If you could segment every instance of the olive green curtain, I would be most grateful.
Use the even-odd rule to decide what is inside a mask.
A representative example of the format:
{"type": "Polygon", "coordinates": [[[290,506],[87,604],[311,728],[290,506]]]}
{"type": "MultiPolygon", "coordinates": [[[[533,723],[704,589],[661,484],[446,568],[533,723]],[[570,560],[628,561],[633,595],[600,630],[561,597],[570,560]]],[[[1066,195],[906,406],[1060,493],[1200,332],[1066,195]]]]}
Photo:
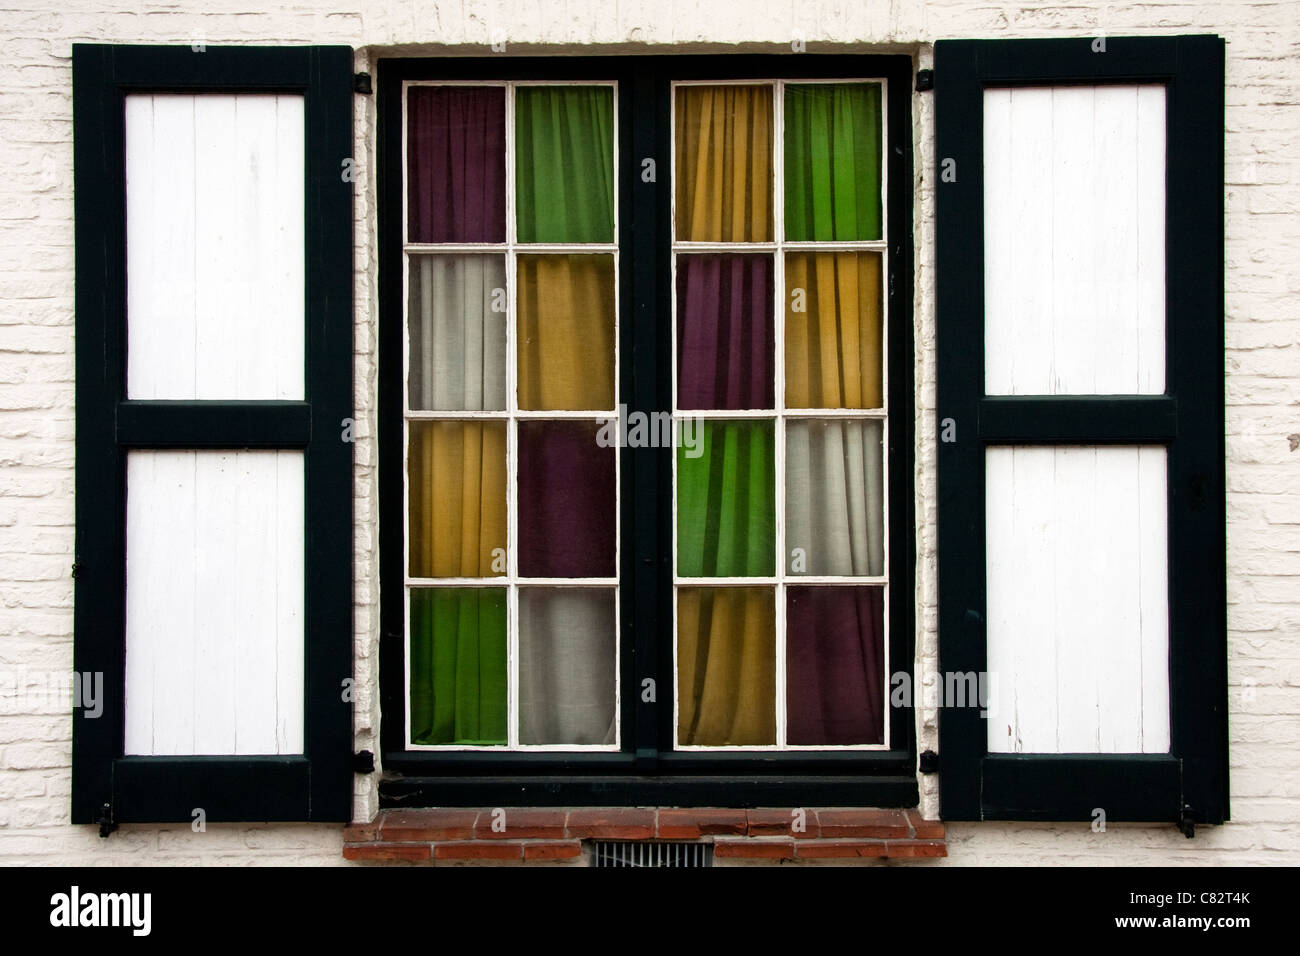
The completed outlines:
{"type": "Polygon", "coordinates": [[[683,443],[678,450],[678,575],[684,577],[729,576],[769,576],[775,573],[774,500],[774,429],[771,421],[741,422],[709,421],[704,423],[695,450],[683,443]]]}
{"type": "Polygon", "coordinates": [[[413,588],[410,601],[410,700],[411,742],[419,744],[503,745],[507,743],[506,596],[505,588],[413,588]]]}
{"type": "Polygon", "coordinates": [[[539,86],[517,88],[515,100],[515,149],[517,237],[519,242],[614,242],[613,157],[613,94],[612,87],[539,86]]]}
{"type": "Polygon", "coordinates": [[[875,83],[786,85],[784,98],[785,154],[785,230],[787,240],[850,241],[881,239],[881,87],[875,83]]]}

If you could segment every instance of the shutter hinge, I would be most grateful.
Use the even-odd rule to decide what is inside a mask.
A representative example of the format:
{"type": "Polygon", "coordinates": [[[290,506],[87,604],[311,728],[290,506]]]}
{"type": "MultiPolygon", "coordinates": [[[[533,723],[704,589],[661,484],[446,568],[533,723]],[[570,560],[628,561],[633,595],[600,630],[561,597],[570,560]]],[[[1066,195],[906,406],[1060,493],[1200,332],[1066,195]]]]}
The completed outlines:
{"type": "Polygon", "coordinates": [[[375,771],[374,753],[368,750],[364,750],[353,754],[353,769],[354,773],[363,774],[369,774],[375,771]]]}
{"type": "Polygon", "coordinates": [[[371,77],[369,73],[365,72],[359,72],[354,75],[354,92],[359,94],[368,95],[373,92],[371,77]]]}
{"type": "Polygon", "coordinates": [[[919,755],[919,769],[921,773],[930,774],[938,772],[939,768],[939,756],[934,750],[926,750],[919,755]]]}
{"type": "Polygon", "coordinates": [[[932,90],[934,86],[934,69],[919,69],[916,74],[915,89],[916,92],[926,92],[932,90]]]}
{"type": "Polygon", "coordinates": [[[1184,805],[1182,808],[1178,827],[1185,837],[1189,839],[1194,838],[1195,834],[1195,821],[1196,813],[1190,806],[1184,805]]]}
{"type": "Polygon", "coordinates": [[[101,807],[100,815],[97,821],[99,828],[99,837],[106,838],[114,831],[118,829],[118,824],[112,820],[112,807],[110,802],[104,802],[101,807]]]}

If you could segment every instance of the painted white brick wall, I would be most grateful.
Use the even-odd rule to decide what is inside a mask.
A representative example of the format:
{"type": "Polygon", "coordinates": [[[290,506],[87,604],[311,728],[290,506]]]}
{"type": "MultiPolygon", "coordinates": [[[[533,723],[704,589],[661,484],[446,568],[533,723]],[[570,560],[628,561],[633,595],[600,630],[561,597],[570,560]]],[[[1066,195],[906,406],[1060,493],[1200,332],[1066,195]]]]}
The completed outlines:
{"type": "MultiPolygon", "coordinates": [[[[129,826],[102,842],[93,828],[68,825],[71,722],[66,707],[12,683],[71,671],[74,421],[72,102],[70,55],[72,42],[342,43],[356,47],[358,70],[380,54],[484,54],[487,42],[504,37],[511,53],[784,50],[800,38],[813,50],[909,52],[928,67],[934,39],[1215,32],[1227,38],[1226,198],[1229,646],[1232,823],[1186,840],[1171,827],[1112,826],[1102,835],[1080,825],[949,825],[950,864],[1160,864],[1298,863],[1300,847],[1300,481],[1300,256],[1300,26],[1291,3],[1241,0],[1128,4],[1079,0],[1068,5],[982,0],[804,0],[530,0],[291,0],[270,6],[242,0],[0,0],[0,390],[0,600],[0,864],[169,863],[342,863],[340,827],[210,825],[204,834],[181,827],[129,826]]],[[[377,512],[375,494],[376,272],[373,177],[363,175],[356,199],[356,603],[357,747],[375,749],[378,724],[377,512]]],[[[921,668],[936,671],[935,556],[933,99],[919,95],[916,102],[917,400],[918,645],[921,668]]],[[[356,155],[365,171],[373,169],[374,98],[356,98],[356,155]]],[[[376,807],[372,780],[358,778],[357,818],[367,819],[376,807]]],[[[937,747],[935,714],[920,714],[921,745],[937,747]]],[[[922,777],[922,809],[938,810],[936,780],[922,777]]]]}

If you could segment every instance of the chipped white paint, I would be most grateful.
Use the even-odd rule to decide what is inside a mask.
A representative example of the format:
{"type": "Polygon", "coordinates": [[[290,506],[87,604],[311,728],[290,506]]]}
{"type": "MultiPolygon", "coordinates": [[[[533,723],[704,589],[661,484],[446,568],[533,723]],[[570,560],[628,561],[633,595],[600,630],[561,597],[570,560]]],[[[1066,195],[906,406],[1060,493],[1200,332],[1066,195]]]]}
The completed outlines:
{"type": "Polygon", "coordinates": [[[128,247],[128,396],[135,399],[302,399],[304,394],[304,100],[297,94],[129,94],[125,103],[128,247]]]}
{"type": "Polygon", "coordinates": [[[1164,391],[1165,91],[1163,85],[1119,86],[986,89],[984,96],[985,322],[985,379],[988,394],[1158,394],[1164,391]]]}
{"type": "Polygon", "coordinates": [[[987,725],[990,753],[1161,753],[1169,749],[1169,710],[1166,449],[1152,446],[994,447],[986,451],[987,663],[993,694],[987,725]]]}
{"type": "Polygon", "coordinates": [[[132,451],[127,460],[126,715],[125,748],[127,754],[290,754],[303,752],[304,608],[304,457],[301,451],[132,451]]]}

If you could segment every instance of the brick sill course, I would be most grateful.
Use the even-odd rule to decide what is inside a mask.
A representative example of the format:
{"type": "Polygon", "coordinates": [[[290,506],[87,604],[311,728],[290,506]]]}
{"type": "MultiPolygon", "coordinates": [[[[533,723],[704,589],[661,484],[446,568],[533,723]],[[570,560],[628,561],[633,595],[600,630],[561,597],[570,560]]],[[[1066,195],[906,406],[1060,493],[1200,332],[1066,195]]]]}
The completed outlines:
{"type": "Polygon", "coordinates": [[[361,862],[581,862],[584,857],[583,840],[651,841],[656,840],[710,842],[716,859],[771,860],[926,859],[946,856],[945,827],[941,822],[924,820],[917,811],[847,808],[803,809],[802,821],[793,809],[668,809],[606,808],[560,809],[500,808],[492,810],[456,809],[383,810],[369,823],[347,825],[344,834],[343,858],[361,862]]]}

